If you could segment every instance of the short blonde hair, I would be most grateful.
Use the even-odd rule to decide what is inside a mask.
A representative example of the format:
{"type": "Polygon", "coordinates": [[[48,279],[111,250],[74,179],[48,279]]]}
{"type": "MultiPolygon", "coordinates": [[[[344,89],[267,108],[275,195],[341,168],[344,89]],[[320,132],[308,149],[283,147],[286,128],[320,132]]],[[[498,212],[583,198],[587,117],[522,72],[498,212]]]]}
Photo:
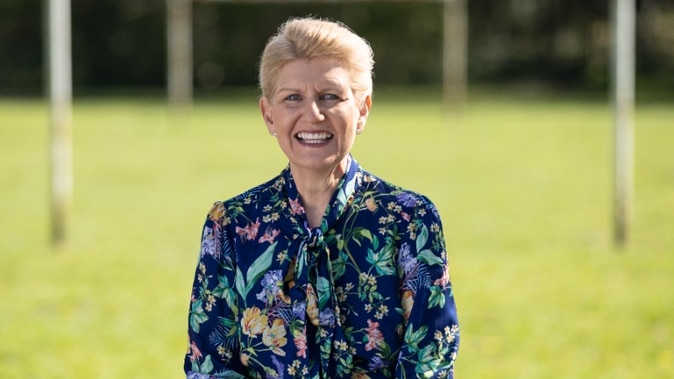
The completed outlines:
{"type": "Polygon", "coordinates": [[[308,17],[290,19],[279,27],[277,34],[271,37],[265,47],[261,57],[259,71],[259,84],[263,97],[270,97],[275,93],[277,74],[284,64],[297,59],[310,59],[320,57],[328,57],[338,60],[351,74],[351,88],[358,102],[362,103],[367,96],[372,94],[373,84],[372,80],[374,63],[373,52],[368,42],[356,34],[347,26],[342,23],[308,17]]]}

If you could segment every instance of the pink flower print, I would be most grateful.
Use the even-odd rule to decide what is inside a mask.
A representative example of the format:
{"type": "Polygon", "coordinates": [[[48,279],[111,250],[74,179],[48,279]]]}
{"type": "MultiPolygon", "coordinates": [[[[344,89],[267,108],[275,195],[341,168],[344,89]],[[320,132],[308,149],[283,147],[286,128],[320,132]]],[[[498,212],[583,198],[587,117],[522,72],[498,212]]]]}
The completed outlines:
{"type": "Polygon", "coordinates": [[[190,359],[192,361],[196,361],[202,357],[202,354],[197,346],[194,342],[191,342],[190,344],[190,348],[191,352],[190,359]]]}
{"type": "Polygon", "coordinates": [[[368,325],[367,331],[368,335],[368,342],[365,347],[366,352],[376,348],[379,343],[383,341],[383,335],[379,329],[379,322],[374,322],[368,319],[367,321],[368,325]]]}
{"type": "Polygon", "coordinates": [[[251,241],[255,239],[258,233],[260,225],[259,218],[257,218],[255,223],[249,223],[246,227],[242,228],[240,227],[236,227],[236,233],[244,239],[251,241]]]}
{"type": "Polygon", "coordinates": [[[307,347],[306,342],[306,329],[302,330],[303,331],[297,330],[293,330],[293,340],[295,345],[297,349],[296,356],[299,357],[306,358],[306,351],[307,347]]]}
{"type": "Polygon", "coordinates": [[[448,270],[444,270],[443,276],[440,278],[435,280],[433,284],[434,285],[442,287],[440,288],[445,288],[449,285],[450,281],[450,278],[448,270]]]}
{"type": "Polygon", "coordinates": [[[294,215],[299,215],[304,214],[304,210],[302,206],[299,201],[299,200],[290,199],[289,202],[290,203],[291,213],[294,215]]]}
{"type": "Polygon", "coordinates": [[[265,231],[265,232],[263,236],[259,238],[258,243],[262,243],[266,242],[273,243],[276,237],[280,234],[280,230],[269,228],[265,231]]]}

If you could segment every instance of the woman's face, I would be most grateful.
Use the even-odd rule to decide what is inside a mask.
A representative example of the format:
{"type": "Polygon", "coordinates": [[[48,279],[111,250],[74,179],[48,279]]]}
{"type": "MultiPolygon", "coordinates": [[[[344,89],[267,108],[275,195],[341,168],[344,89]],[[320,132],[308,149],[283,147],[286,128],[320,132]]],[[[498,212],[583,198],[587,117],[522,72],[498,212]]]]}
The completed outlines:
{"type": "Polygon", "coordinates": [[[318,171],[329,171],[339,167],[344,170],[347,156],[353,145],[357,133],[364,129],[372,101],[369,95],[360,105],[356,100],[350,85],[350,75],[347,69],[339,65],[338,61],[328,58],[316,58],[311,60],[299,59],[288,62],[279,71],[276,80],[276,91],[268,97],[263,97],[260,101],[260,109],[270,133],[277,137],[279,145],[289,160],[292,169],[306,169],[318,171]]]}

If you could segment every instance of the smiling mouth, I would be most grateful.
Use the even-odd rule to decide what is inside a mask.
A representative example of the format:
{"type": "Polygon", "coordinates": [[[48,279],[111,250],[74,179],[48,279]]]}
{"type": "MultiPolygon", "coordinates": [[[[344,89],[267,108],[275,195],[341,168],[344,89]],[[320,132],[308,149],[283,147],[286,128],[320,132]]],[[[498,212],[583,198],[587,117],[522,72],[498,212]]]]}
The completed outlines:
{"type": "Polygon", "coordinates": [[[333,138],[333,134],[326,132],[318,132],[314,133],[302,132],[296,134],[296,138],[302,142],[308,144],[320,144],[325,143],[333,138]]]}

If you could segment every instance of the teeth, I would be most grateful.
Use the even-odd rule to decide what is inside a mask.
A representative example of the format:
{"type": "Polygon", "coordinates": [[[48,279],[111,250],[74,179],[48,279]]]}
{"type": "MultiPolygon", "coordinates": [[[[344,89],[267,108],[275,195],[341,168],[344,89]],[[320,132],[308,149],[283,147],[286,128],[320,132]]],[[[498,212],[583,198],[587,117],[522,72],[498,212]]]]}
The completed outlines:
{"type": "Polygon", "coordinates": [[[315,133],[304,132],[296,134],[296,137],[306,143],[313,143],[315,144],[322,143],[332,138],[333,136],[332,134],[325,132],[317,132],[315,133]]]}

